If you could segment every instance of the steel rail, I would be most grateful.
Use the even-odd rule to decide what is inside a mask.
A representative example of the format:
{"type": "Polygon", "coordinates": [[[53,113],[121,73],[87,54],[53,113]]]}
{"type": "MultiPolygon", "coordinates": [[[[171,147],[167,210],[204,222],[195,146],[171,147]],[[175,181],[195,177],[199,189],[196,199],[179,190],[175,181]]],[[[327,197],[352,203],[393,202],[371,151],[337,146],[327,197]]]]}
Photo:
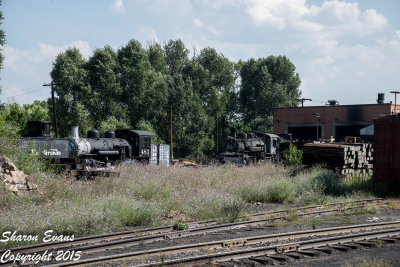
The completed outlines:
{"type": "Polygon", "coordinates": [[[146,264],[134,265],[139,267],[162,266],[181,264],[194,263],[200,264],[201,263],[207,263],[214,264],[234,260],[247,259],[262,256],[272,256],[279,253],[282,248],[288,248],[290,252],[300,252],[312,249],[317,249],[324,247],[329,247],[337,245],[343,245],[365,241],[379,240],[379,238],[392,237],[396,237],[400,240],[400,229],[391,229],[389,230],[375,231],[366,233],[352,234],[344,236],[324,238],[277,245],[235,251],[218,253],[218,254],[198,256],[166,261],[160,262],[154,262],[150,264],[146,264]]]}
{"type": "MultiPolygon", "coordinates": [[[[92,253],[100,252],[106,250],[114,249],[118,249],[122,247],[131,246],[165,240],[170,239],[180,238],[215,232],[220,231],[244,228],[246,227],[262,225],[269,221],[282,220],[286,218],[285,216],[279,216],[281,217],[276,217],[261,219],[217,225],[208,226],[184,231],[146,236],[133,238],[127,238],[122,240],[118,240],[106,243],[97,244],[80,247],[79,250],[84,252],[85,254],[92,253]]],[[[305,213],[297,214],[297,216],[305,216],[343,211],[343,209],[337,208],[339,209],[322,210],[314,211],[305,213]]],[[[346,209],[354,209],[360,207],[350,207],[346,209]]]]}
{"type": "Polygon", "coordinates": [[[75,265],[83,266],[108,262],[132,260],[137,259],[142,259],[145,257],[165,255],[169,255],[178,253],[198,251],[201,249],[205,249],[209,250],[214,249],[219,249],[229,247],[242,247],[246,245],[251,245],[260,244],[268,242],[277,242],[279,241],[305,237],[313,237],[331,234],[338,234],[351,233],[355,231],[368,231],[385,228],[396,227],[395,231],[400,231],[400,221],[393,222],[365,224],[326,228],[320,229],[274,234],[232,239],[192,244],[146,250],[107,256],[81,260],[74,262],[68,262],[52,265],[50,266],[77,266],[75,265]]]}
{"type": "MultiPolygon", "coordinates": [[[[208,221],[211,225],[203,227],[194,228],[186,231],[179,231],[173,232],[173,226],[140,229],[112,234],[106,234],[83,238],[79,238],[73,241],[65,241],[42,244],[38,244],[30,246],[12,249],[12,255],[37,253],[47,251],[52,251],[64,249],[78,249],[86,254],[91,253],[118,248],[122,246],[131,246],[168,239],[179,238],[219,231],[235,229],[263,224],[268,221],[285,219],[285,215],[279,217],[272,217],[247,221],[224,224],[217,225],[215,221],[208,221]]],[[[358,206],[347,207],[346,209],[354,209],[359,208],[371,202],[378,202],[383,200],[377,197],[377,199],[357,200],[358,201],[331,203],[324,205],[320,205],[301,207],[297,209],[288,209],[255,214],[255,217],[259,217],[262,214],[267,215],[292,212],[297,210],[318,209],[310,212],[297,214],[297,216],[304,216],[318,214],[337,212],[344,211],[340,208],[325,210],[320,209],[329,206],[345,206],[351,204],[362,204],[358,206]]],[[[197,223],[197,227],[201,224],[206,225],[207,221],[197,223]]],[[[0,263],[1,266],[5,263],[0,263]]]]}
{"type": "MultiPolygon", "coordinates": [[[[65,249],[71,248],[83,245],[82,250],[94,252],[101,251],[101,247],[108,249],[129,243],[132,245],[157,241],[167,239],[177,238],[206,233],[234,229],[250,226],[259,225],[267,221],[285,219],[284,214],[283,216],[261,219],[251,220],[225,224],[217,224],[217,221],[213,220],[188,223],[192,228],[185,231],[175,231],[172,225],[159,227],[138,229],[134,230],[115,233],[111,233],[92,236],[87,237],[77,238],[73,241],[63,241],[37,244],[21,247],[11,248],[13,254],[24,254],[35,253],[48,250],[65,249]],[[98,241],[103,243],[96,244],[98,241]]],[[[369,199],[343,202],[332,203],[321,205],[317,205],[272,211],[244,216],[240,218],[255,218],[265,216],[270,216],[303,210],[308,210],[317,209],[313,212],[303,213],[297,214],[297,216],[303,216],[341,211],[341,208],[327,210],[323,210],[323,208],[334,206],[342,206],[360,204],[360,206],[349,207],[346,209],[354,209],[359,208],[370,203],[383,201],[382,198],[369,199]]],[[[6,251],[3,249],[0,253],[0,255],[6,251]]]]}

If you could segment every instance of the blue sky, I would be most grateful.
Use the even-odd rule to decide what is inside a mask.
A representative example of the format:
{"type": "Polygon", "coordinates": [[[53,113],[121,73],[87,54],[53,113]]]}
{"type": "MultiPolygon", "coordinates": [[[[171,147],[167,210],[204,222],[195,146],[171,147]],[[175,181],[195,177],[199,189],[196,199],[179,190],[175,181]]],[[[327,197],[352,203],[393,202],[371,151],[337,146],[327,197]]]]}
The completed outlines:
{"type": "Polygon", "coordinates": [[[205,47],[212,47],[233,61],[270,56],[286,55],[295,65],[302,81],[301,88],[303,97],[314,99],[306,105],[324,105],[328,99],[336,99],[342,104],[376,103],[377,93],[385,93],[385,102],[394,101],[394,96],[388,92],[400,89],[400,0],[325,1],[315,0],[138,0],[3,0],[1,8],[5,19],[2,26],[6,34],[6,45],[2,48],[5,59],[1,73],[1,102],[32,103],[35,99],[44,100],[50,96],[49,88],[41,85],[50,82],[52,63],[57,55],[69,47],[77,47],[87,59],[93,50],[109,45],[115,49],[125,45],[131,39],[139,40],[144,47],[154,41],[163,43],[180,37],[190,51],[198,51],[205,47]]]}

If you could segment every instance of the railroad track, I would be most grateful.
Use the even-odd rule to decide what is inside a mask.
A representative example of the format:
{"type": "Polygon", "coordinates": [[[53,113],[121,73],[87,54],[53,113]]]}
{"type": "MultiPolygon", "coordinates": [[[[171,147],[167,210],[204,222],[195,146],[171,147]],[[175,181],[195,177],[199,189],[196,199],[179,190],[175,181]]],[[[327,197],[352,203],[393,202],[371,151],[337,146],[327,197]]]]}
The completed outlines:
{"type": "MultiPolygon", "coordinates": [[[[46,251],[53,251],[68,250],[81,251],[83,255],[124,247],[164,240],[184,237],[246,227],[262,225],[274,220],[285,219],[286,214],[296,212],[297,216],[307,216],[319,214],[338,212],[351,209],[355,209],[363,207],[372,203],[382,203],[383,199],[371,199],[348,202],[334,203],[323,205],[310,206],[293,209],[280,210],[254,214],[246,217],[254,220],[218,225],[216,221],[207,221],[192,223],[189,224],[191,229],[184,231],[174,231],[172,226],[149,228],[111,234],[107,234],[75,239],[74,241],[66,242],[58,242],[34,245],[25,247],[15,248],[11,250],[12,255],[25,255],[34,253],[39,254],[46,251]]],[[[1,256],[6,251],[0,251],[1,256]]]]}
{"type": "Polygon", "coordinates": [[[228,261],[253,258],[258,257],[265,257],[264,261],[272,260],[275,257],[296,257],[301,258],[297,255],[311,255],[320,252],[334,249],[343,250],[355,249],[364,246],[373,246],[366,240],[374,240],[378,238],[384,241],[393,242],[400,240],[400,221],[395,222],[377,223],[327,228],[322,229],[292,232],[235,239],[208,242],[139,251],[108,256],[99,257],[83,260],[52,265],[49,266],[95,266],[99,264],[109,264],[121,263],[131,266],[160,266],[184,264],[214,264],[228,261]],[[312,237],[312,239],[298,242],[282,243],[283,241],[287,241],[312,237]],[[197,253],[203,255],[184,257],[179,256],[182,255],[190,255],[190,253],[197,253]],[[341,236],[327,237],[324,236],[339,234],[341,236]],[[271,242],[276,242],[279,244],[273,245],[267,245],[271,242]],[[180,257],[174,260],[173,257],[180,257]],[[353,233],[356,231],[360,233],[353,233]]]}

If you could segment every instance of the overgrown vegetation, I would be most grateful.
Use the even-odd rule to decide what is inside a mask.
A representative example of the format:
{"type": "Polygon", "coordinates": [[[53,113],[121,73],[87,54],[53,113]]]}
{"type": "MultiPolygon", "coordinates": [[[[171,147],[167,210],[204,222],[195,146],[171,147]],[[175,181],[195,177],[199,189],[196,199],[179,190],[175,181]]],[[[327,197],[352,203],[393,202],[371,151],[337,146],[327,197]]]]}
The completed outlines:
{"type": "MultiPolygon", "coordinates": [[[[23,233],[40,234],[49,228],[61,234],[72,234],[76,237],[98,233],[123,230],[129,227],[158,225],[163,223],[165,218],[170,218],[174,221],[180,220],[182,224],[189,221],[216,219],[222,222],[232,222],[249,211],[247,206],[255,202],[291,203],[297,205],[318,204],[374,197],[368,182],[359,183],[356,178],[343,180],[330,171],[319,167],[303,171],[292,178],[284,167],[271,164],[256,165],[239,168],[237,166],[225,165],[221,167],[211,166],[199,168],[191,168],[179,167],[169,168],[161,166],[143,165],[134,163],[119,168],[122,176],[90,180],[77,180],[59,175],[43,174],[38,177],[40,192],[28,195],[16,196],[4,191],[0,192],[0,231],[11,230],[23,233]]],[[[293,222],[297,217],[295,213],[286,218],[293,222]]],[[[362,213],[373,213],[373,210],[363,210],[362,213]]]]}
{"type": "Polygon", "coordinates": [[[27,174],[32,175],[38,175],[42,172],[53,172],[57,170],[48,162],[43,160],[39,154],[31,152],[36,149],[33,144],[26,148],[21,148],[18,144],[19,137],[18,133],[20,129],[8,123],[5,115],[0,113],[0,155],[8,157],[18,168],[27,174]]]}
{"type": "Polygon", "coordinates": [[[188,230],[189,228],[189,226],[188,225],[183,223],[183,222],[179,220],[180,221],[175,222],[173,225],[173,229],[176,230],[180,231],[184,230],[188,230]]]}
{"type": "Polygon", "coordinates": [[[290,143],[289,147],[285,152],[284,150],[283,160],[284,164],[288,166],[294,166],[296,167],[301,166],[302,162],[302,155],[303,151],[302,150],[297,148],[296,146],[291,143],[290,143]]]}

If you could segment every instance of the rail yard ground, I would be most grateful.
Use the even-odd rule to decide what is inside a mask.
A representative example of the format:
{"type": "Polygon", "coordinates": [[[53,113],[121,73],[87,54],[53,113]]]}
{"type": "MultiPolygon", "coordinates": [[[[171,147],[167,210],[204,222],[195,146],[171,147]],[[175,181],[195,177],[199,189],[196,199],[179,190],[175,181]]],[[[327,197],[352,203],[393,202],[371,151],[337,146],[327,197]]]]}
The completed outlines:
{"type": "MultiPolygon", "coordinates": [[[[93,180],[77,179],[63,175],[40,174],[36,176],[39,191],[29,195],[17,196],[4,192],[0,193],[0,232],[10,231],[27,235],[39,235],[39,241],[46,231],[53,230],[55,235],[71,236],[78,237],[153,226],[178,224],[187,222],[214,219],[222,223],[237,221],[239,216],[272,210],[301,206],[373,198],[386,193],[384,188],[374,188],[370,178],[353,177],[349,178],[339,177],[331,171],[318,167],[306,170],[285,167],[268,163],[239,167],[231,165],[197,167],[197,168],[177,166],[166,167],[133,163],[118,167],[120,177],[99,177],[93,180]]],[[[315,227],[343,225],[373,221],[400,220],[400,203],[394,194],[385,208],[373,205],[336,214],[301,218],[294,212],[286,216],[284,220],[277,221],[270,224],[272,230],[280,232],[315,227]]],[[[33,242],[8,242],[0,244],[1,249],[31,244],[33,242]]],[[[231,231],[231,238],[236,235],[231,231]]]]}

